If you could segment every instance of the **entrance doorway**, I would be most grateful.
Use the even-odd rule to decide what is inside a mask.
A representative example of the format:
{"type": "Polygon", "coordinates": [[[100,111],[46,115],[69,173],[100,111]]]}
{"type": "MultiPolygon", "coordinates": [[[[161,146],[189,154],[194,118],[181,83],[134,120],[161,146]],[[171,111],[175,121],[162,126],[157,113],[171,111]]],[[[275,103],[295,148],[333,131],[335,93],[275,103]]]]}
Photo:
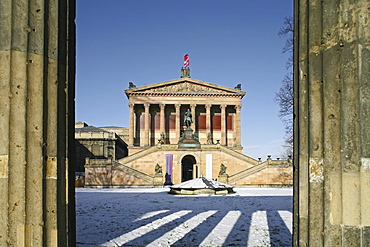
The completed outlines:
{"type": "Polygon", "coordinates": [[[196,160],[195,160],[194,156],[190,155],[186,155],[182,160],[181,162],[182,170],[181,181],[184,182],[190,180],[194,178],[193,175],[193,165],[196,164],[196,160]]]}

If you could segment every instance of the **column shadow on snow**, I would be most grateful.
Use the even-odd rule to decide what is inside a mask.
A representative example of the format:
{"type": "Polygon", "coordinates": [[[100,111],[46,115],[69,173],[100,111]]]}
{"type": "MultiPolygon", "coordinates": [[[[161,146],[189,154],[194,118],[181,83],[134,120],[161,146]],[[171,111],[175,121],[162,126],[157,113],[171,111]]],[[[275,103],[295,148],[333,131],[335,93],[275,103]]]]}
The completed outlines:
{"type": "Polygon", "coordinates": [[[141,246],[146,245],[159,238],[176,227],[200,213],[212,210],[218,211],[208,218],[178,240],[174,242],[171,246],[182,246],[186,245],[197,246],[201,244],[229,211],[240,211],[241,214],[226,238],[222,246],[247,245],[251,222],[252,214],[257,211],[266,211],[270,237],[271,246],[290,246],[292,237],[289,230],[285,224],[278,211],[287,211],[292,212],[292,196],[174,196],[164,192],[152,193],[121,192],[99,190],[98,192],[88,192],[84,190],[76,192],[77,232],[77,246],[83,246],[100,245],[148,224],[182,210],[191,210],[191,212],[161,226],[157,229],[152,230],[127,242],[122,246],[141,246]],[[138,219],[150,213],[162,210],[169,210],[139,220],[138,219]]]}

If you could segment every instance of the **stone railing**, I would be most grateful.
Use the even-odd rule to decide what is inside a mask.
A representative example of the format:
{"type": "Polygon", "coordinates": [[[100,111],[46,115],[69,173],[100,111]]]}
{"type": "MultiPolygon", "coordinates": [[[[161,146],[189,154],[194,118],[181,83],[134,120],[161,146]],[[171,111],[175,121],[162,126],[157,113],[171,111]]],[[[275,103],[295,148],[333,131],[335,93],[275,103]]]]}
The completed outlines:
{"type": "Polygon", "coordinates": [[[204,150],[209,150],[220,149],[220,145],[214,144],[201,144],[201,148],[204,150]]]}
{"type": "Polygon", "coordinates": [[[119,160],[118,159],[119,163],[123,164],[127,163],[132,162],[132,161],[142,157],[159,149],[158,148],[157,146],[153,146],[133,154],[123,158],[119,160]]]}
{"type": "Polygon", "coordinates": [[[234,182],[240,179],[250,175],[266,168],[266,167],[273,166],[273,167],[280,166],[284,167],[291,166],[292,166],[292,161],[290,160],[274,160],[268,159],[268,160],[253,166],[234,174],[229,176],[228,181],[229,183],[234,182]]]}
{"type": "Polygon", "coordinates": [[[115,133],[103,132],[75,132],[75,138],[78,139],[92,138],[97,139],[116,139],[115,133]]]}
{"type": "Polygon", "coordinates": [[[112,165],[112,160],[111,158],[105,159],[93,159],[86,157],[85,160],[85,166],[103,166],[112,165]]]}
{"type": "Polygon", "coordinates": [[[150,175],[133,168],[120,163],[116,161],[113,161],[112,166],[113,164],[113,167],[124,172],[132,175],[136,177],[144,180],[148,182],[153,183],[154,178],[155,177],[150,175]]]}
{"type": "Polygon", "coordinates": [[[158,149],[165,150],[177,150],[178,148],[178,144],[158,144],[157,147],[158,149]]]}
{"type": "Polygon", "coordinates": [[[221,150],[226,153],[230,155],[246,162],[252,165],[254,165],[258,164],[258,161],[248,156],[234,150],[224,146],[219,145],[220,150],[221,150]]]}
{"type": "Polygon", "coordinates": [[[249,175],[259,171],[265,168],[269,165],[267,160],[264,162],[263,162],[254,166],[248,168],[232,175],[230,177],[229,175],[228,182],[230,183],[236,181],[249,175]]]}

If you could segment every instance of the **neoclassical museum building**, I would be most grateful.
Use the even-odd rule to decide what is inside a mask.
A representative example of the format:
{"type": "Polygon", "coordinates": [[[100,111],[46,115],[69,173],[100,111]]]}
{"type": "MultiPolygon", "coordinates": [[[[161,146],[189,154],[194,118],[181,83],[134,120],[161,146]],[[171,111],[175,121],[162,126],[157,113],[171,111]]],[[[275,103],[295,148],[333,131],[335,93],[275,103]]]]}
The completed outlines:
{"type": "MultiPolygon", "coordinates": [[[[129,127],[124,136],[119,137],[127,144],[127,156],[119,159],[110,157],[103,159],[85,158],[85,186],[160,186],[180,183],[201,176],[236,186],[243,185],[292,185],[292,160],[256,160],[242,153],[241,138],[241,102],[246,93],[242,91],[240,83],[234,88],[230,88],[190,78],[190,69],[186,67],[181,69],[181,78],[139,87],[130,82],[129,87],[125,92],[129,101],[129,127]]],[[[102,132],[110,129],[105,128],[102,132]]]]}

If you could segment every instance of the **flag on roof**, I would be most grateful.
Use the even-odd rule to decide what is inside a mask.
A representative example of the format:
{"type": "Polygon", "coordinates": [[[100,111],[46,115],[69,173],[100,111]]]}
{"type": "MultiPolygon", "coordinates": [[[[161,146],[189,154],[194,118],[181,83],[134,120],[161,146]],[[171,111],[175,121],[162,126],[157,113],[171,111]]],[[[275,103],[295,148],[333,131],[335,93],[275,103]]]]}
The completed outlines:
{"type": "Polygon", "coordinates": [[[190,64],[189,55],[187,54],[185,55],[184,56],[184,67],[188,67],[190,64]]]}

